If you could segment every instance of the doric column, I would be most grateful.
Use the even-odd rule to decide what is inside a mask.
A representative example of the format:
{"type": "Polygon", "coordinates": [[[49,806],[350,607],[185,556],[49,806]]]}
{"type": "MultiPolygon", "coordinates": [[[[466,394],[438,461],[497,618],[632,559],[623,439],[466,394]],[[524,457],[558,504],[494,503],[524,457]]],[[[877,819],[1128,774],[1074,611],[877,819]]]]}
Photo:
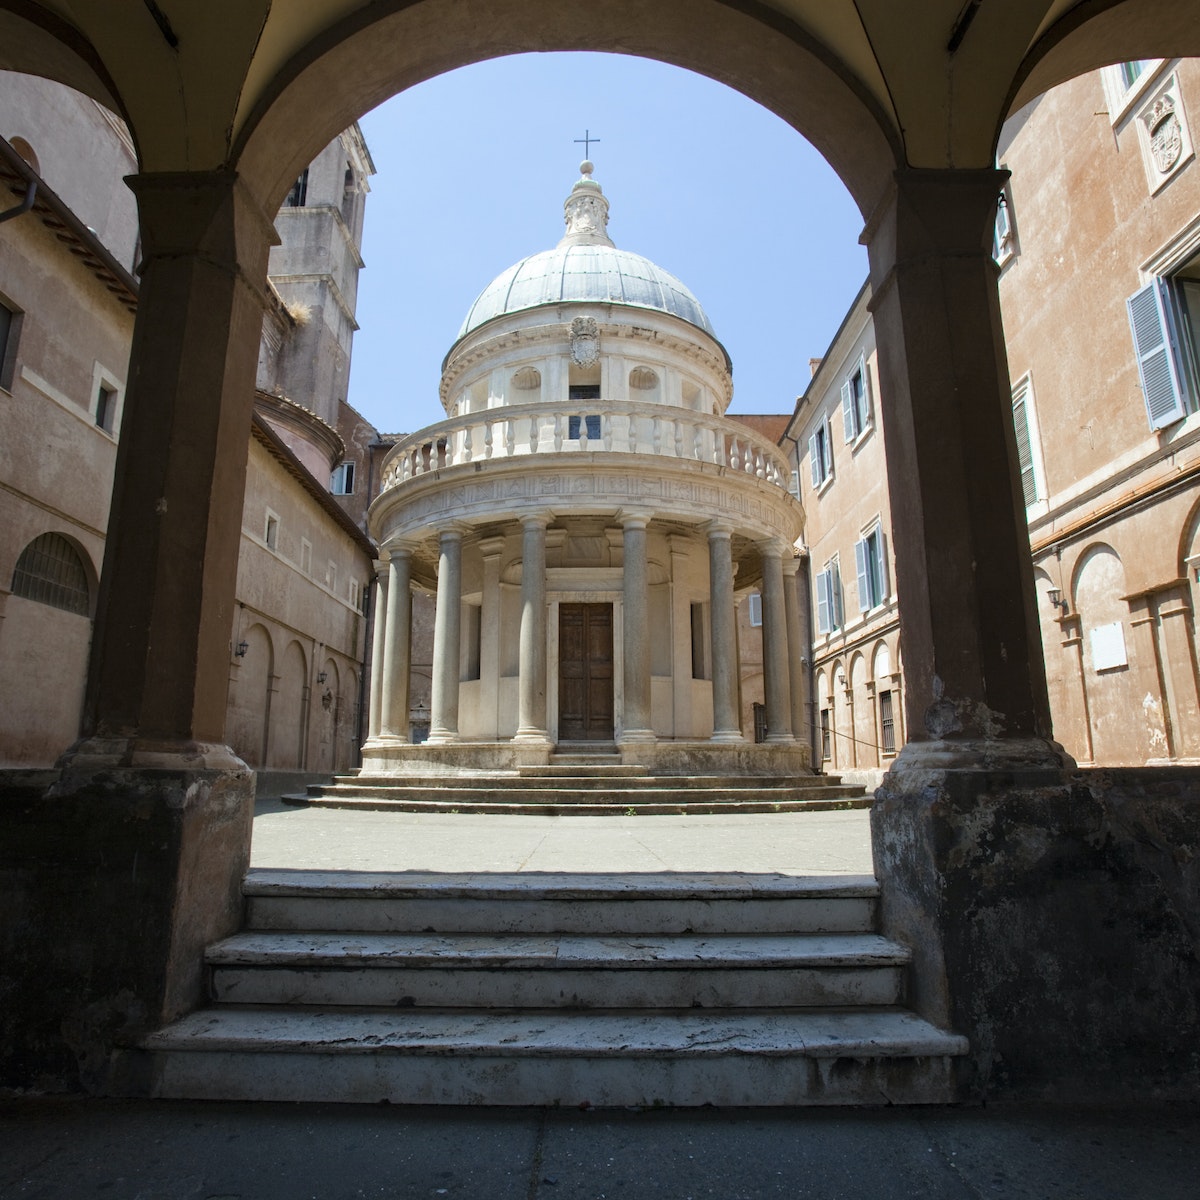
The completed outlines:
{"type": "Polygon", "coordinates": [[[410,689],[412,604],[411,589],[411,549],[407,547],[392,547],[389,553],[389,578],[387,590],[386,629],[382,669],[383,673],[381,736],[409,741],[409,693],[410,689]]]}
{"type": "Polygon", "coordinates": [[[621,741],[641,742],[656,740],[652,726],[651,703],[651,671],[647,545],[647,528],[651,514],[634,512],[620,514],[623,531],[623,674],[624,706],[621,741]]]}
{"type": "Polygon", "coordinates": [[[789,642],[785,606],[782,556],[792,549],[781,541],[773,539],[760,545],[762,574],[763,664],[764,687],[767,716],[766,743],[788,743],[793,742],[790,685],[789,642]]]}
{"type": "Polygon", "coordinates": [[[430,743],[445,743],[458,741],[459,692],[461,643],[461,566],[462,532],[456,529],[445,529],[440,534],[433,653],[430,743]]]}
{"type": "Polygon", "coordinates": [[[546,530],[551,514],[542,512],[522,516],[523,533],[519,646],[519,710],[516,740],[542,742],[548,741],[546,696],[547,692],[546,668],[547,618],[546,591],[546,530]]]}
{"type": "Polygon", "coordinates": [[[799,598],[797,593],[800,559],[793,554],[785,554],[782,560],[785,619],[788,647],[789,689],[791,705],[791,726],[793,737],[807,746],[810,742],[807,715],[808,704],[807,687],[807,671],[803,658],[805,647],[801,626],[799,598]]]}
{"type": "Polygon", "coordinates": [[[892,521],[906,691],[908,741],[895,765],[969,765],[1007,753],[1027,764],[1061,765],[1066,757],[1053,742],[1012,413],[1011,393],[997,293],[997,270],[990,253],[995,209],[1007,173],[994,170],[902,169],[864,233],[870,255],[873,313],[879,356],[880,392],[886,399],[885,445],[889,479],[903,482],[904,501],[894,506],[892,521]]]}
{"type": "Polygon", "coordinates": [[[734,591],[734,573],[731,548],[732,528],[727,524],[712,522],[707,526],[710,578],[711,665],[713,705],[713,741],[739,742],[744,740],[740,725],[738,706],[738,664],[734,591]]]}
{"type": "Polygon", "coordinates": [[[482,564],[482,583],[480,617],[479,673],[480,685],[480,715],[487,714],[486,723],[479,732],[497,739],[501,727],[500,694],[500,647],[503,634],[500,572],[505,540],[503,536],[480,539],[479,548],[482,564]]]}
{"type": "Polygon", "coordinates": [[[379,736],[382,726],[384,659],[387,613],[388,579],[389,565],[384,561],[378,559],[375,563],[376,594],[373,609],[373,627],[370,688],[370,707],[368,717],[368,739],[373,740],[379,736]]]}

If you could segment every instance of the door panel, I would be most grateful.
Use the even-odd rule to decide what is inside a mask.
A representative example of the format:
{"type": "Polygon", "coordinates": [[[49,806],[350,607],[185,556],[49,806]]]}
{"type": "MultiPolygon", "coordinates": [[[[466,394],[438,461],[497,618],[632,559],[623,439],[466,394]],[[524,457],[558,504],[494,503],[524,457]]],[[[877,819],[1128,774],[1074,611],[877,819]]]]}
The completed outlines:
{"type": "Polygon", "coordinates": [[[613,736],[613,669],[612,604],[561,604],[559,610],[559,740],[610,740],[613,736]]]}

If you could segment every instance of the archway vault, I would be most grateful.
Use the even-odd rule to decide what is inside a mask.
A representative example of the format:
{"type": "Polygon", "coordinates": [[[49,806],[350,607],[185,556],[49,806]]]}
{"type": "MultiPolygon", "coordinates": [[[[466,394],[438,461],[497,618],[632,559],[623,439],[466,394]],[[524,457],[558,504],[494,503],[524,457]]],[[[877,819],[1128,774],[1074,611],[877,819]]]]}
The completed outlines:
{"type": "Polygon", "coordinates": [[[664,61],[716,78],[771,109],[814,143],[840,175],[866,217],[876,209],[895,167],[974,168],[989,166],[1000,124],[1011,107],[1072,74],[1132,55],[1200,52],[1200,0],[1008,0],[1002,5],[939,0],[898,6],[891,0],[662,0],[649,8],[632,0],[595,0],[585,12],[548,0],[319,0],[303,5],[253,0],[217,9],[176,0],[115,7],[99,0],[0,0],[0,67],[47,75],[91,95],[127,118],[146,172],[203,171],[234,167],[268,213],[312,154],[350,121],[407,86],[470,62],[524,51],[585,50],[630,53],[664,61]]]}

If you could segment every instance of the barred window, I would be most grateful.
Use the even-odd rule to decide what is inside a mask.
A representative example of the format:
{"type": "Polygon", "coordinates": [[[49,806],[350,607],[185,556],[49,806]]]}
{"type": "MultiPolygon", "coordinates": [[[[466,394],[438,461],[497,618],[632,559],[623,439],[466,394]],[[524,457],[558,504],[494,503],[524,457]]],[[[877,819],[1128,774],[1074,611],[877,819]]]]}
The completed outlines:
{"type": "Polygon", "coordinates": [[[79,554],[67,539],[56,533],[45,533],[34,539],[21,553],[13,575],[12,592],[16,595],[76,614],[88,616],[90,595],[86,572],[79,554]]]}

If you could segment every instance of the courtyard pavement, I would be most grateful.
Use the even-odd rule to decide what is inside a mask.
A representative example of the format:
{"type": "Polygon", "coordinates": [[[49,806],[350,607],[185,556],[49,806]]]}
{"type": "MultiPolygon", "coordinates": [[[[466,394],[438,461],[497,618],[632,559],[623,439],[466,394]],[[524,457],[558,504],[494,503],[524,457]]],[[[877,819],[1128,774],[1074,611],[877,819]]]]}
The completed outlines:
{"type": "MultiPolygon", "coordinates": [[[[1196,1200],[1200,1195],[1200,1106],[1105,1109],[992,1106],[987,1108],[602,1110],[486,1109],[306,1104],[116,1101],[29,1095],[0,1099],[0,1197],[32,1200],[358,1200],[861,1200],[1196,1200]]],[[[720,871],[869,874],[871,869],[866,811],[727,817],[551,817],[437,816],[294,808],[263,800],[254,826],[253,865],[365,870],[505,871],[720,871]]]]}

